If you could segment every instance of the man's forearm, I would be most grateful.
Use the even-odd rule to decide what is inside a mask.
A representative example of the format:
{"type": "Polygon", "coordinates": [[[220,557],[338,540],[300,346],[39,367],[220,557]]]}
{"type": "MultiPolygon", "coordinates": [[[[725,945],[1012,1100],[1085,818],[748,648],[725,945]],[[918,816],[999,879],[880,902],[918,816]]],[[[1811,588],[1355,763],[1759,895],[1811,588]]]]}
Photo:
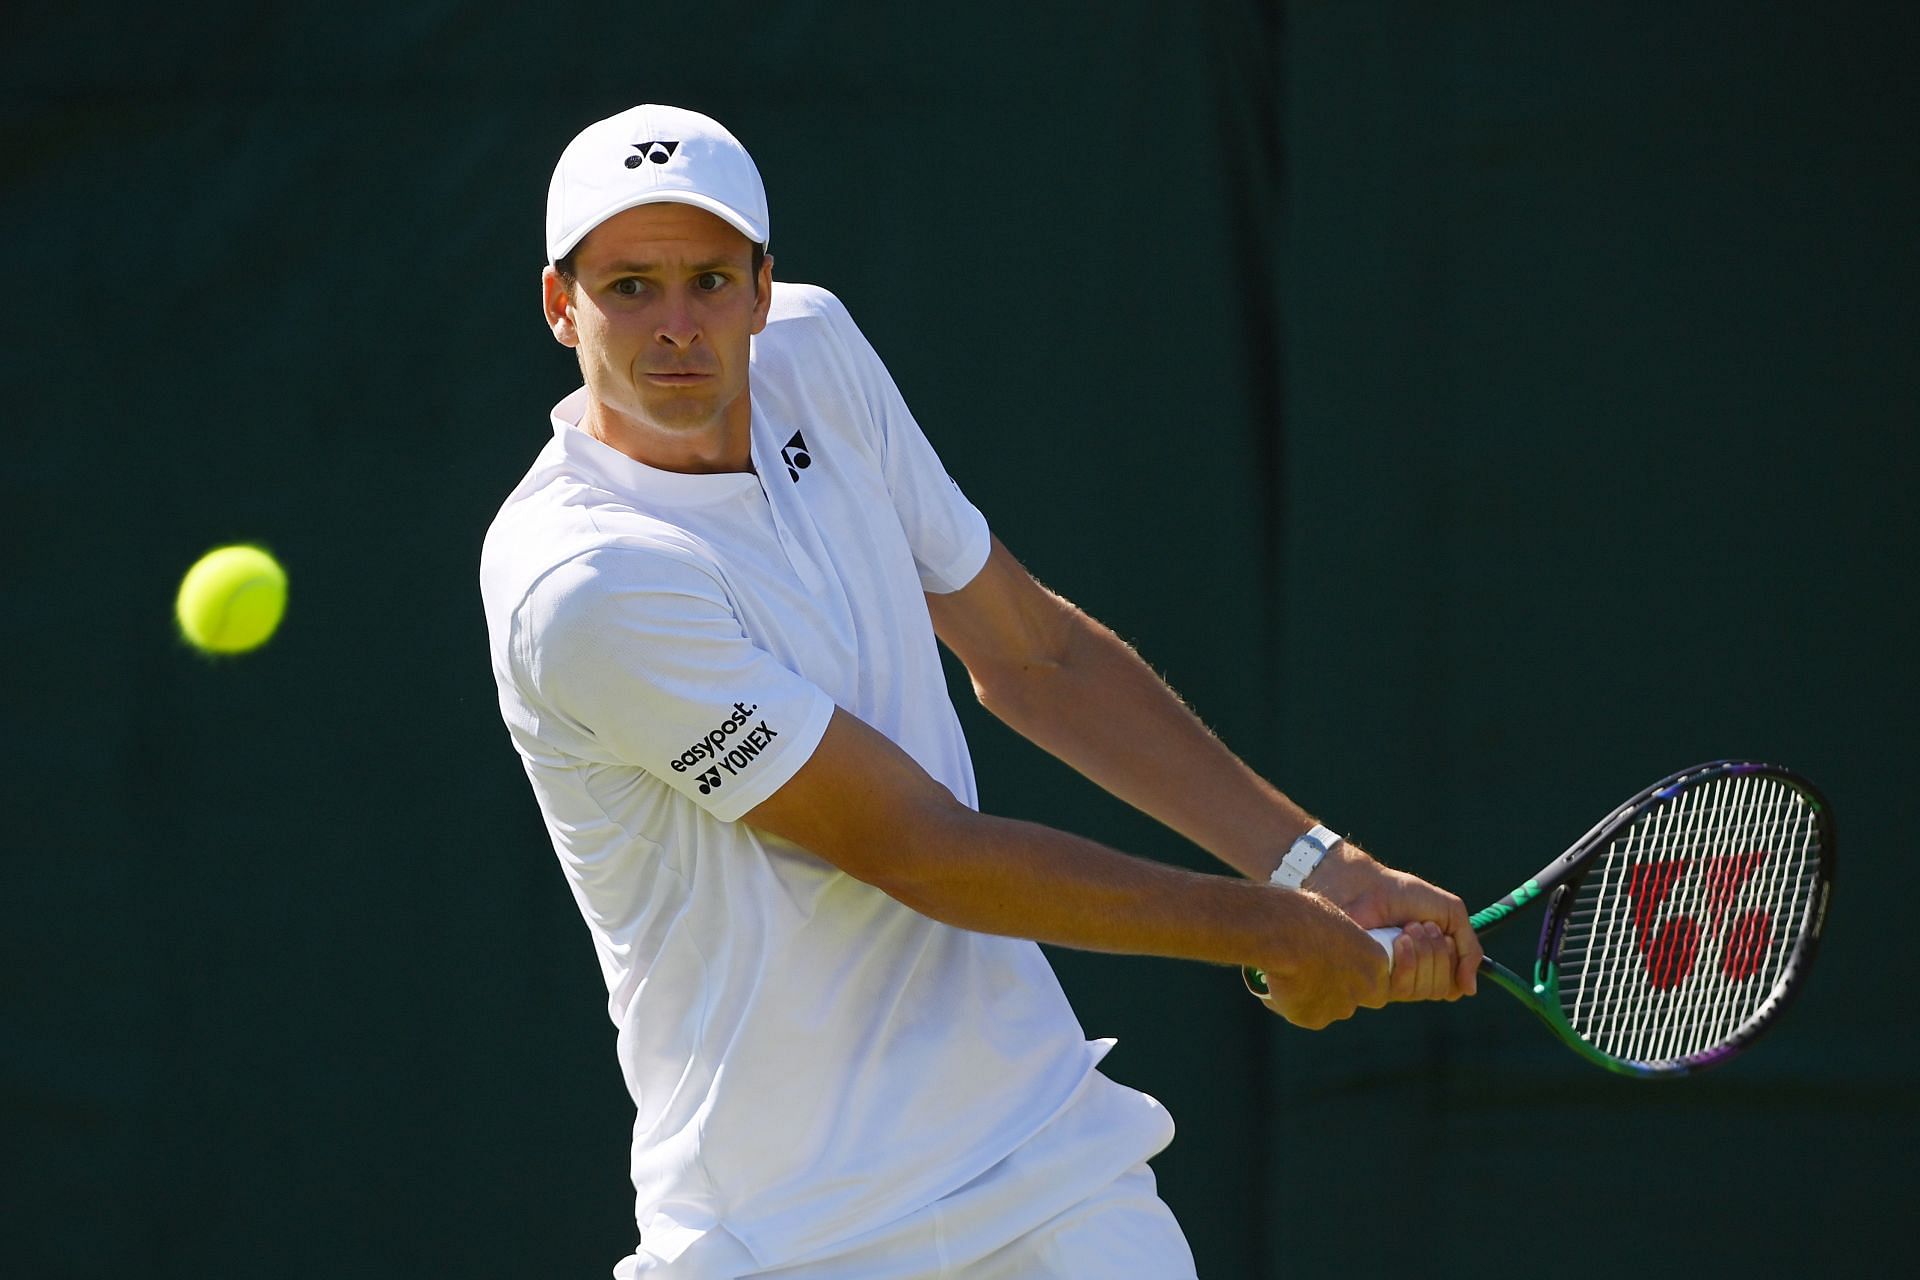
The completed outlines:
{"type": "Polygon", "coordinates": [[[1080,949],[1189,959],[1221,964],[1270,963],[1290,973],[1312,952],[1325,946],[1325,931],[1343,932],[1353,928],[1342,913],[1315,895],[1286,893],[1230,877],[1193,872],[1124,854],[1073,834],[1033,823],[981,814],[955,806],[943,822],[924,823],[913,837],[914,852],[884,859],[868,872],[876,886],[925,915],[958,927],[1080,949]]]}
{"type": "Polygon", "coordinates": [[[1077,836],[1028,822],[983,815],[962,804],[893,742],[851,714],[838,710],[812,753],[787,782],[745,815],[745,822],[802,848],[934,919],[958,927],[1086,949],[1258,965],[1277,978],[1274,1010],[1303,1025],[1318,1025],[1389,997],[1385,961],[1375,946],[1338,905],[1315,893],[1295,893],[1133,858],[1077,836]]]}
{"type": "Polygon", "coordinates": [[[1127,855],[1082,837],[1037,824],[980,813],[962,804],[900,748],[857,717],[837,711],[817,747],[788,782],[746,814],[748,824],[789,841],[930,917],[957,927],[1091,950],[1192,959],[1230,965],[1252,963],[1289,973],[1346,935],[1349,945],[1366,940],[1342,913],[1318,895],[1290,893],[1226,876],[1191,871],[1127,855]]]}
{"type": "Polygon", "coordinates": [[[996,673],[975,682],[983,704],[1004,722],[1120,799],[1160,821],[1250,877],[1264,880],[1294,838],[1312,824],[1308,814],[1236,757],[1137,654],[1106,627],[1063,600],[1054,661],[996,673]]]}
{"type": "MultiPolygon", "coordinates": [[[[1383,955],[1340,908],[1316,894],[1288,892],[1228,877],[1192,872],[1126,856],[1073,835],[1035,824],[982,815],[953,806],[944,820],[917,825],[912,854],[888,862],[872,882],[922,913],[955,926],[1086,949],[1255,965],[1267,971],[1274,1011],[1303,1026],[1318,1027],[1394,997],[1383,955]]],[[[1403,977],[1398,999],[1416,995],[1403,977]]]]}

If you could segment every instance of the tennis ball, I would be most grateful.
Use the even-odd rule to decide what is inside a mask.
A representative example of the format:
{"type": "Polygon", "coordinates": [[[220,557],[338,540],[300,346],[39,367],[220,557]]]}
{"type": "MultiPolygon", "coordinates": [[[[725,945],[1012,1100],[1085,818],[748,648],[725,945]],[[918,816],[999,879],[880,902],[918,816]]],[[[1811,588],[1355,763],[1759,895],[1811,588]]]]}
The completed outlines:
{"type": "Polygon", "coordinates": [[[206,653],[235,654],[255,649],[271,637],[285,612],[288,575],[267,551],[251,545],[231,545],[213,549],[196,562],[182,580],[176,600],[176,618],[186,641],[206,653]]]}

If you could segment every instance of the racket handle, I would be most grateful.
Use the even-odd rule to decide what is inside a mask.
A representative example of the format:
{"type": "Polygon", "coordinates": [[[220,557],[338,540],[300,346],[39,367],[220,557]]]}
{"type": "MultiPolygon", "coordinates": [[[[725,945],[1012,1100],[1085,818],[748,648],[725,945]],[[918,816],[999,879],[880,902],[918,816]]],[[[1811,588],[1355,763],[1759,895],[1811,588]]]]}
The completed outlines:
{"type": "Polygon", "coordinates": [[[1370,936],[1384,948],[1388,959],[1389,972],[1391,972],[1394,955],[1394,942],[1404,930],[1397,927],[1375,928],[1367,931],[1370,936]]]}

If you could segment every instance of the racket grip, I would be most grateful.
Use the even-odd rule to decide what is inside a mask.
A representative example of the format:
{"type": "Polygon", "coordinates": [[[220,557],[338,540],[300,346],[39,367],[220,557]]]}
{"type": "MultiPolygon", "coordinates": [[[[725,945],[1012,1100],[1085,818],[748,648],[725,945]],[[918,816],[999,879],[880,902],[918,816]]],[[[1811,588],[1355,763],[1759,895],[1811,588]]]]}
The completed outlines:
{"type": "Polygon", "coordinates": [[[1388,959],[1389,972],[1391,972],[1394,955],[1394,941],[1404,930],[1398,927],[1373,928],[1367,931],[1370,936],[1384,948],[1388,959]]]}

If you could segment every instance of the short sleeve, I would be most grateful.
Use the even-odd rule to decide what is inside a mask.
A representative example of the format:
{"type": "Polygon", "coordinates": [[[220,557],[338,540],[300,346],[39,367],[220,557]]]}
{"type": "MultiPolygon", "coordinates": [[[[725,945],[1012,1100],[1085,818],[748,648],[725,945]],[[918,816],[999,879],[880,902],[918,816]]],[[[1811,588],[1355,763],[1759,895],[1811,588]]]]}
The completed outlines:
{"type": "Polygon", "coordinates": [[[714,574],[674,554],[647,547],[601,547],[560,564],[534,585],[517,613],[511,653],[515,674],[542,707],[582,735],[594,756],[643,768],[720,820],[735,821],[773,793],[804,764],[822,737],[835,707],[827,693],[786,667],[747,636],[714,574]]]}
{"type": "Polygon", "coordinates": [[[837,298],[828,309],[834,331],[851,363],[854,380],[879,431],[883,473],[926,591],[942,595],[966,586],[985,564],[991,543],[988,522],[949,475],[936,452],[908,408],[890,373],[837,298]]]}

